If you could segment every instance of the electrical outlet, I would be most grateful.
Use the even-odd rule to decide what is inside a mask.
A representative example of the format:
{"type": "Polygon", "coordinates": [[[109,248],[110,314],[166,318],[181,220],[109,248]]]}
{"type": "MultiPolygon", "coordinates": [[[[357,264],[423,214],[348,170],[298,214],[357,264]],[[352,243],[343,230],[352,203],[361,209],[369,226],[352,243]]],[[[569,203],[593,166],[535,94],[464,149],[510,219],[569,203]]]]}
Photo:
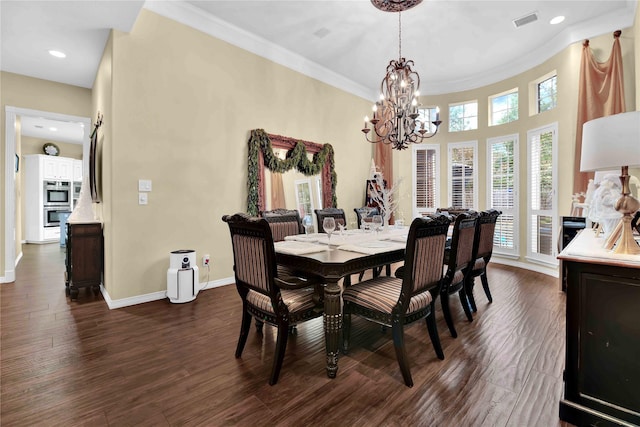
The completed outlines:
{"type": "Polygon", "coordinates": [[[209,266],[210,262],[210,256],[211,255],[207,254],[203,256],[202,263],[203,266],[209,266]]]}

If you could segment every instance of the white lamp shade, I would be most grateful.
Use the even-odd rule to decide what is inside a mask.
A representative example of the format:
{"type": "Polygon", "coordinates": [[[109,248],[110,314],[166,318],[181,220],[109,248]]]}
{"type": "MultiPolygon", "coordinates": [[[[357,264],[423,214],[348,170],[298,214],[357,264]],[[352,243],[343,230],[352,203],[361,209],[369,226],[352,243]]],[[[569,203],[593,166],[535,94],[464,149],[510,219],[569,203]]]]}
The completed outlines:
{"type": "Polygon", "coordinates": [[[623,166],[635,167],[640,166],[640,111],[621,113],[592,120],[584,123],[582,136],[581,171],[592,171],[616,168],[623,166]]]}

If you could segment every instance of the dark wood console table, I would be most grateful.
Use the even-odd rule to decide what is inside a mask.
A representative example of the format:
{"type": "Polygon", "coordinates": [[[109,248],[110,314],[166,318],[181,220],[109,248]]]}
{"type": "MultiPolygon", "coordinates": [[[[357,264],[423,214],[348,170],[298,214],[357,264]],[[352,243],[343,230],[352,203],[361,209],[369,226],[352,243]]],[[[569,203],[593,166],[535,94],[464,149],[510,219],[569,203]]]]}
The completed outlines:
{"type": "Polygon", "coordinates": [[[67,227],[66,258],[66,270],[65,279],[66,293],[70,296],[72,300],[77,299],[80,287],[91,287],[96,296],[99,292],[99,287],[102,282],[103,260],[103,241],[102,224],[99,222],[68,222],[67,227]]]}
{"type": "Polygon", "coordinates": [[[564,379],[564,395],[560,402],[559,414],[561,419],[579,426],[592,425],[604,426],[629,425],[640,425],[640,255],[616,255],[602,248],[603,238],[596,238],[593,230],[583,230],[559,256],[567,271],[566,349],[564,379]]]}

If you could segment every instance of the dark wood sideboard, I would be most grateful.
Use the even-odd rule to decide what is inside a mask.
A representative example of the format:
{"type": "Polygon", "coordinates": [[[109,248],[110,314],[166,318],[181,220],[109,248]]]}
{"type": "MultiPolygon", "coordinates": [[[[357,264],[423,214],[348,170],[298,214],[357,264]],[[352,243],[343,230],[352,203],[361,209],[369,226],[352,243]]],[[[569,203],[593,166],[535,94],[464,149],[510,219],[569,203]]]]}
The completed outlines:
{"type": "Polygon", "coordinates": [[[564,382],[564,395],[560,402],[559,414],[561,419],[578,426],[595,425],[601,426],[640,425],[640,256],[616,255],[602,248],[603,237],[597,238],[592,230],[585,229],[559,255],[567,274],[566,325],[566,344],[564,382]]]}
{"type": "Polygon", "coordinates": [[[79,289],[83,287],[91,287],[96,296],[99,292],[99,287],[102,282],[103,262],[103,239],[102,224],[98,222],[68,222],[67,227],[66,258],[66,270],[65,279],[66,293],[70,296],[72,300],[77,299],[79,293],[79,289]]]}

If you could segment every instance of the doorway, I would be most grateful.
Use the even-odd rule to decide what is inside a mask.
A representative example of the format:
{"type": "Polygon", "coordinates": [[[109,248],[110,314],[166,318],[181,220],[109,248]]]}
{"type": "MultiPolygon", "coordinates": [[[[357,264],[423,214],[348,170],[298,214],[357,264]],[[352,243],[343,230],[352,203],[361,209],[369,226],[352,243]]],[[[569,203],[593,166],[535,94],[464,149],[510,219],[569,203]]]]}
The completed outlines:
{"type": "MultiPolygon", "coordinates": [[[[21,257],[21,252],[19,248],[17,239],[22,237],[16,232],[17,216],[16,177],[20,162],[16,156],[20,147],[16,145],[19,127],[16,123],[24,118],[28,121],[36,121],[40,120],[48,122],[55,121],[60,122],[61,127],[75,124],[82,128],[78,143],[82,143],[82,158],[83,170],[88,171],[91,119],[87,117],[76,116],[44,111],[6,106],[5,111],[6,124],[5,135],[5,179],[4,246],[4,271],[0,272],[0,283],[15,282],[15,268],[21,257]]],[[[60,141],[62,137],[50,134],[45,138],[60,141]]],[[[62,140],[66,143],[71,141],[62,140]]]]}

